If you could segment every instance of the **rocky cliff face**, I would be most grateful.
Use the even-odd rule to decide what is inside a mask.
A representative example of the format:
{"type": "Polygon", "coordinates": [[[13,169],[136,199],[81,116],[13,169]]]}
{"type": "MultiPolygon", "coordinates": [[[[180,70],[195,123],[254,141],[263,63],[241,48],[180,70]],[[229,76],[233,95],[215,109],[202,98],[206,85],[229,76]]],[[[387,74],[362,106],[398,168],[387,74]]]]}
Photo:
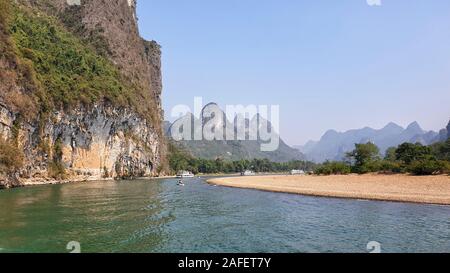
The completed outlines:
{"type": "MultiPolygon", "coordinates": [[[[0,97],[0,140],[15,144],[24,156],[24,162],[17,170],[6,172],[0,168],[0,187],[20,186],[26,183],[43,183],[57,179],[78,180],[91,180],[109,178],[154,176],[163,173],[165,169],[165,144],[162,123],[161,93],[162,89],[161,68],[161,52],[158,43],[143,40],[139,35],[136,16],[136,0],[99,1],[95,0],[24,0],[17,2],[55,17],[72,32],[98,50],[98,54],[107,58],[116,66],[125,78],[145,94],[148,101],[143,102],[148,111],[155,114],[157,118],[149,119],[131,107],[117,106],[109,102],[101,100],[92,105],[84,105],[63,109],[54,109],[45,115],[41,113],[30,119],[25,120],[14,107],[0,97]]],[[[24,87],[16,86],[17,92],[23,92],[24,87]]],[[[2,159],[2,151],[0,151],[0,162],[2,159]]]]}
{"type": "MultiPolygon", "coordinates": [[[[19,146],[23,148],[26,160],[24,167],[16,175],[17,180],[25,180],[29,182],[44,182],[49,179],[49,165],[55,162],[61,162],[65,168],[67,178],[80,179],[92,179],[126,177],[139,177],[156,175],[156,168],[160,163],[160,138],[151,128],[147,122],[131,111],[124,109],[118,109],[110,106],[101,105],[88,109],[74,109],[71,113],[55,112],[53,116],[46,121],[43,130],[43,137],[37,142],[40,126],[36,123],[23,123],[17,133],[19,146]],[[47,149],[40,149],[43,144],[47,149]],[[60,148],[55,147],[60,144],[60,148]]],[[[8,138],[12,137],[15,120],[15,115],[4,106],[0,105],[0,134],[8,138]]]]}

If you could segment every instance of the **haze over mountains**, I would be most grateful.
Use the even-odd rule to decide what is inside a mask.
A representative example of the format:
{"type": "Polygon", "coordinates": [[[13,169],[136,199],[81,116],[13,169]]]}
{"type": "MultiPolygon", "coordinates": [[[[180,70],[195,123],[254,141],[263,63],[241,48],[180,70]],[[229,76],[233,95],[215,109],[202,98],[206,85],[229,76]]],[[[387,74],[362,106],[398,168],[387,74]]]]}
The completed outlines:
{"type": "Polygon", "coordinates": [[[412,122],[406,129],[392,122],[381,129],[375,129],[367,127],[361,129],[351,130],[344,132],[338,132],[334,130],[327,131],[319,141],[310,141],[302,146],[294,146],[305,155],[307,160],[309,160],[320,163],[329,160],[342,160],[345,156],[346,152],[353,150],[355,143],[362,143],[373,142],[381,149],[379,150],[383,156],[387,149],[391,147],[397,146],[405,142],[417,143],[418,142],[424,145],[429,145],[440,141],[444,141],[449,137],[450,127],[450,122],[446,129],[442,129],[440,132],[428,131],[423,130],[417,122],[412,122]]]}
{"type": "Polygon", "coordinates": [[[170,139],[174,129],[184,131],[184,127],[179,125],[191,123],[191,128],[195,128],[190,133],[193,139],[195,134],[202,134],[206,125],[211,126],[210,121],[216,114],[222,118],[215,119],[212,127],[223,129],[224,139],[226,134],[236,135],[240,132],[245,132],[245,140],[188,140],[175,141],[175,143],[189,152],[195,157],[207,159],[239,160],[244,159],[265,158],[275,162],[284,162],[292,160],[307,160],[319,163],[329,160],[343,160],[346,153],[354,149],[354,144],[372,142],[380,148],[380,152],[383,156],[388,148],[397,146],[405,142],[415,143],[419,142],[424,145],[429,145],[441,141],[445,141],[450,135],[450,123],[439,132],[423,130],[418,122],[413,122],[405,128],[392,122],[380,129],[375,129],[368,127],[341,132],[330,130],[325,133],[319,141],[309,141],[306,145],[290,147],[278,136],[280,140],[278,149],[272,152],[261,151],[261,145],[266,142],[261,139],[259,133],[252,131],[256,128],[260,128],[261,124],[267,122],[270,129],[271,123],[257,115],[250,119],[236,116],[233,122],[229,122],[226,115],[216,103],[210,103],[203,108],[199,119],[190,113],[171,123],[166,121],[165,126],[166,133],[170,139]],[[257,134],[257,140],[249,140],[249,136],[257,134]]]}
{"type": "MultiPolygon", "coordinates": [[[[232,123],[227,119],[225,114],[216,103],[210,103],[203,108],[200,118],[195,117],[193,114],[189,113],[172,123],[168,122],[165,123],[165,130],[169,138],[172,138],[172,133],[181,127],[183,132],[184,128],[180,124],[188,124],[190,122],[193,129],[190,133],[192,139],[197,132],[201,134],[206,126],[211,126],[210,120],[217,114],[221,117],[215,120],[212,127],[217,128],[222,128],[224,136],[227,134],[237,135],[241,131],[247,140],[220,140],[183,140],[175,142],[196,157],[207,159],[215,159],[220,158],[225,160],[258,159],[268,159],[275,162],[284,162],[294,160],[304,160],[304,155],[297,150],[289,146],[280,138],[278,148],[274,151],[262,151],[260,146],[267,142],[262,139],[257,129],[267,122],[268,127],[271,131],[272,125],[258,114],[250,119],[236,116],[232,123]],[[249,140],[251,135],[256,136],[256,140],[249,140]]],[[[273,133],[272,137],[279,138],[277,134],[273,133]]]]}

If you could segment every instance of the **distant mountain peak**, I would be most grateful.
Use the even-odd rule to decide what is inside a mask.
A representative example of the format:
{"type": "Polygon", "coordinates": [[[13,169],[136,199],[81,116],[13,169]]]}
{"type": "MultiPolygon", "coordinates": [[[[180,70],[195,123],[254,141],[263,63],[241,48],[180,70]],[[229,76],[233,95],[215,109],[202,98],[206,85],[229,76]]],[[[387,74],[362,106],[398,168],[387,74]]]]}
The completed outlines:
{"type": "Polygon", "coordinates": [[[413,131],[422,132],[424,131],[421,127],[417,121],[412,122],[409,126],[405,129],[408,131],[413,131]]]}
{"type": "Polygon", "coordinates": [[[391,122],[387,124],[383,129],[383,130],[386,129],[397,129],[404,130],[404,128],[397,124],[393,122],[391,122]]]}
{"type": "Polygon", "coordinates": [[[324,134],[322,138],[325,139],[334,137],[338,135],[339,134],[336,130],[332,129],[330,130],[329,130],[324,134]]]}

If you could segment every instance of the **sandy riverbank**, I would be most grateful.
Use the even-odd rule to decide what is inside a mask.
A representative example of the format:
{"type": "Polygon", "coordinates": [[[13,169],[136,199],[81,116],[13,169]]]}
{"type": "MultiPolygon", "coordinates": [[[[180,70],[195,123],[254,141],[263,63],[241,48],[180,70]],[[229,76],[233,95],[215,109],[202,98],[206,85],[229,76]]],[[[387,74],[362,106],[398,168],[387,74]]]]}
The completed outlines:
{"type": "Polygon", "coordinates": [[[314,196],[360,199],[421,203],[445,205],[450,205],[450,176],[423,176],[391,175],[372,175],[324,176],[284,176],[280,175],[274,176],[234,177],[209,179],[208,183],[222,186],[251,189],[255,189],[267,191],[289,193],[314,196]]]}

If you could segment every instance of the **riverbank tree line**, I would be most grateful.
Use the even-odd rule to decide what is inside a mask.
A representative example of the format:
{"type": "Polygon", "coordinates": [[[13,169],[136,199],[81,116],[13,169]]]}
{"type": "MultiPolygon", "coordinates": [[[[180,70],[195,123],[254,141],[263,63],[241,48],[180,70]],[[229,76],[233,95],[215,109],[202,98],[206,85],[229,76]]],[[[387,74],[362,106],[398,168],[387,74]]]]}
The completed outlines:
{"type": "Polygon", "coordinates": [[[206,174],[229,173],[239,173],[247,170],[251,170],[255,172],[269,172],[273,173],[282,172],[288,172],[295,169],[299,169],[307,171],[314,171],[318,165],[314,163],[306,161],[274,162],[272,162],[267,159],[253,159],[249,160],[245,159],[236,161],[230,161],[219,158],[214,160],[195,158],[182,148],[172,143],[169,143],[169,162],[172,173],[174,174],[180,171],[189,171],[195,174],[206,174]]]}
{"type": "Polygon", "coordinates": [[[323,175],[342,174],[348,174],[353,173],[362,174],[375,172],[388,174],[389,173],[409,173],[415,175],[437,175],[450,173],[450,138],[447,141],[434,144],[429,146],[425,146],[419,143],[404,143],[396,147],[389,148],[386,152],[384,156],[381,156],[379,148],[374,143],[359,144],[355,144],[355,149],[347,154],[343,161],[329,161],[322,164],[315,169],[315,173],[323,175]]]}
{"type": "Polygon", "coordinates": [[[363,144],[355,144],[355,149],[347,154],[344,160],[340,161],[328,161],[322,164],[316,164],[312,162],[306,161],[272,162],[267,159],[259,159],[231,161],[224,160],[219,158],[214,160],[195,158],[186,151],[172,143],[169,146],[170,155],[169,160],[171,170],[174,174],[183,170],[190,171],[195,174],[201,173],[205,174],[226,173],[238,173],[247,170],[251,170],[255,172],[266,172],[283,173],[298,169],[308,172],[313,172],[319,175],[331,175],[335,174],[342,175],[354,173],[357,174],[376,173],[391,174],[409,173],[415,175],[429,175],[450,174],[450,138],[447,141],[434,144],[429,146],[425,146],[419,143],[404,143],[396,147],[389,148],[382,157],[380,150],[376,145],[370,142],[363,144]]]}

